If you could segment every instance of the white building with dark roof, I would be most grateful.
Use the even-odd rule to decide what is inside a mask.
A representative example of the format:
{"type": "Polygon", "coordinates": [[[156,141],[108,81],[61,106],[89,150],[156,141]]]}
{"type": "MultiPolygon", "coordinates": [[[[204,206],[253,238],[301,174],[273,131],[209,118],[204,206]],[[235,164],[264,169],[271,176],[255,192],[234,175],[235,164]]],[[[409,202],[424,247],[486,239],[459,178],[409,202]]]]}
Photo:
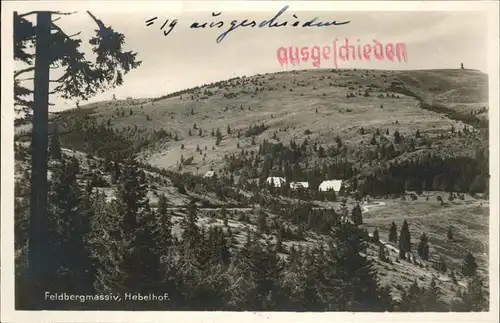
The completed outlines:
{"type": "Polygon", "coordinates": [[[318,188],[319,191],[323,191],[324,192],[334,190],[332,191],[339,192],[341,187],[342,187],[342,180],[326,180],[321,183],[318,188]]]}

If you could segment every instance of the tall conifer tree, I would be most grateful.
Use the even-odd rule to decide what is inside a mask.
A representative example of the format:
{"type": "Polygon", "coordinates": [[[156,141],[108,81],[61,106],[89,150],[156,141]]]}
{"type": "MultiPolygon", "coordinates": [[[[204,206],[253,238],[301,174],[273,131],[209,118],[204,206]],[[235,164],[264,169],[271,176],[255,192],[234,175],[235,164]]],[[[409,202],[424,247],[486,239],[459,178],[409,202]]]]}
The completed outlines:
{"type": "Polygon", "coordinates": [[[397,243],[398,238],[397,233],[397,228],[395,223],[393,221],[389,230],[389,236],[388,238],[389,242],[397,243]]]}
{"type": "MultiPolygon", "coordinates": [[[[114,224],[104,228],[104,236],[101,241],[101,248],[107,252],[101,254],[101,265],[98,270],[97,289],[102,293],[118,292],[155,293],[160,292],[162,275],[159,256],[156,251],[155,239],[152,232],[156,224],[156,216],[149,206],[149,202],[146,196],[146,185],[140,184],[138,168],[134,160],[130,160],[125,163],[123,174],[115,192],[116,198],[113,202],[112,208],[114,224]]],[[[146,307],[153,306],[153,302],[142,304],[146,307]]]]}
{"type": "Polygon", "coordinates": [[[401,230],[399,240],[399,254],[400,258],[405,259],[406,257],[406,253],[410,251],[411,251],[411,238],[408,224],[406,220],[404,220],[401,230]]]}
{"type": "Polygon", "coordinates": [[[55,280],[51,281],[53,290],[71,293],[89,293],[93,292],[92,285],[94,280],[92,264],[87,243],[91,229],[89,216],[85,207],[83,196],[77,181],[77,176],[79,172],[79,162],[74,158],[67,160],[62,160],[53,167],[53,175],[51,181],[49,196],[50,208],[49,228],[51,233],[47,237],[51,249],[45,251],[50,252],[53,257],[47,259],[49,268],[52,268],[55,280]]]}

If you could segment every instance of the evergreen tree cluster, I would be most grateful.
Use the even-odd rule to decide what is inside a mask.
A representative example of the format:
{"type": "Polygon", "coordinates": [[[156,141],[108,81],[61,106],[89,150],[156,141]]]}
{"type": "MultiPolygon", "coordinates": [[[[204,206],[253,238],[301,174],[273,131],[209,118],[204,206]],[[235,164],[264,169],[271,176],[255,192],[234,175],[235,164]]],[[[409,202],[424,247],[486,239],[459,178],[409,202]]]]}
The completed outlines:
{"type": "MultiPolygon", "coordinates": [[[[78,186],[77,179],[80,170],[77,159],[65,157],[56,162],[50,190],[50,234],[47,238],[51,248],[46,260],[52,275],[45,287],[54,292],[89,295],[130,292],[148,294],[169,294],[169,301],[121,304],[88,301],[75,305],[53,302],[48,306],[67,309],[79,308],[116,309],[124,307],[138,309],[219,310],[291,310],[299,307],[308,310],[390,310],[391,300],[379,285],[377,276],[370,261],[360,254],[363,243],[363,232],[348,222],[329,231],[329,247],[312,249],[291,248],[288,259],[281,258],[277,251],[286,249],[276,241],[264,240],[260,232],[248,232],[246,242],[239,246],[231,236],[231,231],[216,227],[199,226],[197,205],[192,202],[187,205],[187,213],[181,222],[182,236],[173,236],[172,223],[167,197],[160,195],[157,207],[152,208],[147,197],[147,190],[138,165],[134,160],[127,160],[121,165],[113,200],[107,201],[104,194],[93,188],[90,181],[83,187],[78,186]],[[304,256],[309,260],[303,264],[304,256]]],[[[30,291],[25,283],[24,273],[21,269],[15,283],[21,296],[30,291]]],[[[262,212],[261,231],[272,225],[262,212]]],[[[20,295],[16,301],[20,309],[30,306],[20,295]]],[[[22,224],[16,239],[24,237],[22,224]]],[[[286,229],[281,229],[279,236],[287,237],[286,229]]],[[[23,258],[18,258],[19,268],[23,268],[23,258]]]]}
{"type": "Polygon", "coordinates": [[[260,123],[262,124],[250,125],[248,128],[244,133],[244,136],[247,137],[252,137],[257,136],[262,133],[269,128],[264,123],[260,123]]]}
{"type": "Polygon", "coordinates": [[[175,139],[176,135],[168,132],[162,129],[150,131],[146,131],[137,127],[137,125],[123,128],[113,128],[109,118],[108,122],[100,121],[93,117],[86,114],[75,116],[63,113],[60,118],[54,126],[55,130],[51,137],[50,148],[52,158],[56,158],[58,147],[62,147],[84,152],[90,155],[117,160],[121,160],[126,159],[146,148],[153,148],[157,145],[163,142],[175,139]]]}
{"type": "MultiPolygon", "coordinates": [[[[309,182],[309,188],[299,193],[295,190],[273,190],[276,194],[296,197],[302,199],[316,199],[323,200],[322,193],[317,191],[319,184],[326,179],[339,179],[348,182],[350,191],[357,194],[361,197],[369,195],[374,197],[383,196],[400,196],[408,191],[414,191],[419,195],[425,190],[433,191],[464,192],[472,194],[488,192],[488,150],[478,148],[474,157],[456,156],[442,156],[431,153],[424,153],[417,158],[386,162],[382,163],[382,169],[370,174],[361,174],[359,170],[363,167],[363,162],[367,160],[362,155],[358,159],[363,161],[356,164],[348,158],[348,148],[340,139],[336,141],[336,145],[325,147],[316,142],[312,143],[306,137],[301,144],[292,139],[288,145],[281,142],[271,142],[265,139],[260,143],[258,151],[241,149],[239,153],[226,155],[224,159],[226,164],[224,169],[227,173],[240,175],[246,178],[258,178],[262,185],[269,176],[282,177],[288,182],[309,182]]],[[[397,156],[390,156],[386,154],[385,162],[397,156]]],[[[395,137],[399,138],[399,134],[395,131],[395,137]]],[[[331,201],[335,198],[326,197],[331,201]]],[[[373,163],[368,159],[369,165],[373,163]]]]}
{"type": "Polygon", "coordinates": [[[393,163],[388,167],[379,175],[371,175],[365,178],[364,182],[360,186],[360,190],[362,195],[370,194],[372,196],[399,195],[405,192],[405,190],[413,190],[417,192],[422,192],[422,190],[455,192],[484,193],[488,191],[488,153],[480,150],[478,150],[475,158],[459,156],[451,157],[442,157],[434,155],[426,155],[417,160],[399,162],[393,163]]]}
{"type": "MultiPolygon", "coordinates": [[[[361,208],[357,205],[350,211],[345,204],[341,211],[313,209],[309,204],[292,205],[268,204],[281,221],[270,219],[264,211],[257,218],[257,231],[247,231],[245,242],[240,244],[235,240],[230,227],[205,227],[199,225],[197,204],[192,202],[187,205],[187,211],[181,223],[182,235],[174,235],[172,217],[167,197],[160,194],[156,208],[151,207],[147,195],[146,179],[141,165],[132,159],[117,163],[111,162],[106,166],[116,183],[114,199],[110,201],[88,181],[83,186],[77,182],[82,175],[78,160],[64,155],[50,164],[52,171],[49,199],[50,215],[48,270],[52,273],[46,287],[52,291],[86,295],[130,292],[162,295],[168,292],[169,300],[143,303],[107,303],[91,301],[74,305],[55,302],[47,303],[48,308],[81,309],[119,309],[124,307],[142,310],[234,310],[377,311],[410,310],[414,308],[434,309],[427,300],[435,296],[428,291],[416,301],[411,288],[402,303],[394,302],[389,289],[380,287],[378,275],[371,261],[361,253],[378,234],[374,233],[371,240],[358,226],[362,221],[361,208]],[[314,247],[287,247],[282,240],[301,240],[308,229],[326,236],[326,245],[321,244],[314,247]],[[265,238],[273,233],[277,239],[265,238]]],[[[17,271],[16,286],[19,295],[16,301],[20,308],[29,308],[30,303],[21,296],[31,290],[25,279],[27,233],[22,214],[26,207],[20,200],[16,210],[20,216],[16,217],[16,248],[22,250],[16,260],[17,271]]],[[[474,285],[456,303],[457,308],[479,310],[485,306],[487,296],[483,285],[474,285]],[[482,305],[474,303],[479,298],[482,305]]],[[[475,261],[472,255],[464,261],[464,274],[477,282],[475,261]]],[[[407,224],[401,228],[402,245],[407,245],[407,224]]],[[[381,243],[379,253],[380,260],[388,261],[386,250],[381,243]]],[[[185,175],[178,174],[173,181],[182,182],[185,175]]],[[[227,219],[227,211],[221,212],[221,216],[227,219]]]]}

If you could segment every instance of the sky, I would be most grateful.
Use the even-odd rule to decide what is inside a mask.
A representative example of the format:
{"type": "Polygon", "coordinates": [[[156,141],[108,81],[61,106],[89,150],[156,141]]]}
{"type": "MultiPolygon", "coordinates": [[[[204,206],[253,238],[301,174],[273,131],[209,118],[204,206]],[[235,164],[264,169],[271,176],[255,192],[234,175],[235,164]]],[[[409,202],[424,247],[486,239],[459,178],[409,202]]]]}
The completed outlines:
{"type": "MultiPolygon", "coordinates": [[[[292,23],[298,19],[293,18],[294,13],[302,23],[317,16],[319,21],[351,21],[347,24],[335,26],[302,28],[285,27],[281,28],[236,28],[220,43],[216,42],[217,37],[227,29],[231,20],[254,19],[259,22],[273,17],[283,5],[272,11],[222,11],[215,21],[223,20],[226,25],[222,28],[190,29],[191,22],[213,22],[212,10],[201,11],[168,12],[161,10],[142,9],[137,12],[127,11],[92,10],[92,13],[126,37],[125,49],[138,52],[138,59],[143,62],[140,67],[126,75],[122,86],[98,95],[88,102],[110,100],[114,94],[118,99],[159,96],[179,90],[232,77],[276,72],[286,70],[315,68],[310,62],[295,66],[281,66],[277,59],[277,49],[283,46],[320,46],[331,45],[335,39],[372,44],[374,39],[384,44],[389,42],[406,44],[407,62],[381,60],[339,62],[339,68],[397,69],[401,70],[459,68],[462,62],[466,68],[488,71],[487,55],[488,51],[488,23],[486,13],[478,11],[458,11],[454,12],[432,11],[408,12],[312,11],[294,10],[293,3],[277,20],[292,23]],[[166,37],[160,27],[167,20],[177,19],[177,24],[166,37]],[[158,17],[151,26],[147,26],[145,21],[154,17],[158,17]]],[[[56,22],[68,35],[79,31],[85,43],[93,34],[96,24],[83,10],[70,16],[64,16],[56,22]]],[[[53,111],[76,107],[73,101],[51,98],[56,105],[53,111]]],[[[332,61],[322,61],[321,68],[334,68],[332,61]]],[[[91,47],[84,46],[88,53],[91,47]]]]}

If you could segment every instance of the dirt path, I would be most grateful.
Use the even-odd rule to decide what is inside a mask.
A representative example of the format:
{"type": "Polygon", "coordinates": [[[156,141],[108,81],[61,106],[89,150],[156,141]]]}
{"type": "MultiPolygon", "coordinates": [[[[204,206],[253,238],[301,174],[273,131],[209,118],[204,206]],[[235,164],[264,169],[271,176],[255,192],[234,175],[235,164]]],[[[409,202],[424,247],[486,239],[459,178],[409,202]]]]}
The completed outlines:
{"type": "MultiPolygon", "coordinates": [[[[364,205],[362,206],[364,214],[370,211],[373,207],[384,206],[387,204],[384,202],[373,202],[373,204],[368,205],[364,205]]],[[[233,207],[231,208],[224,208],[228,211],[249,211],[253,210],[253,208],[247,207],[233,207]]],[[[212,208],[198,208],[198,210],[205,211],[219,211],[224,207],[216,207],[212,208]]],[[[173,211],[185,210],[188,208],[184,206],[180,206],[182,207],[171,207],[167,208],[168,210],[173,211]]],[[[329,209],[331,208],[323,207],[312,207],[313,210],[329,209]]]]}
{"type": "MultiPolygon", "coordinates": [[[[236,208],[225,208],[225,210],[230,211],[250,211],[253,209],[248,207],[240,208],[234,207],[236,208]]],[[[222,207],[218,207],[216,208],[198,208],[198,210],[203,211],[218,211],[222,210],[222,207]]],[[[185,210],[188,208],[186,207],[170,207],[166,210],[173,211],[185,210]]]]}
{"type": "Polygon", "coordinates": [[[367,205],[363,205],[363,212],[365,213],[369,212],[372,208],[380,206],[386,206],[386,204],[385,202],[377,201],[371,204],[367,205]]]}

